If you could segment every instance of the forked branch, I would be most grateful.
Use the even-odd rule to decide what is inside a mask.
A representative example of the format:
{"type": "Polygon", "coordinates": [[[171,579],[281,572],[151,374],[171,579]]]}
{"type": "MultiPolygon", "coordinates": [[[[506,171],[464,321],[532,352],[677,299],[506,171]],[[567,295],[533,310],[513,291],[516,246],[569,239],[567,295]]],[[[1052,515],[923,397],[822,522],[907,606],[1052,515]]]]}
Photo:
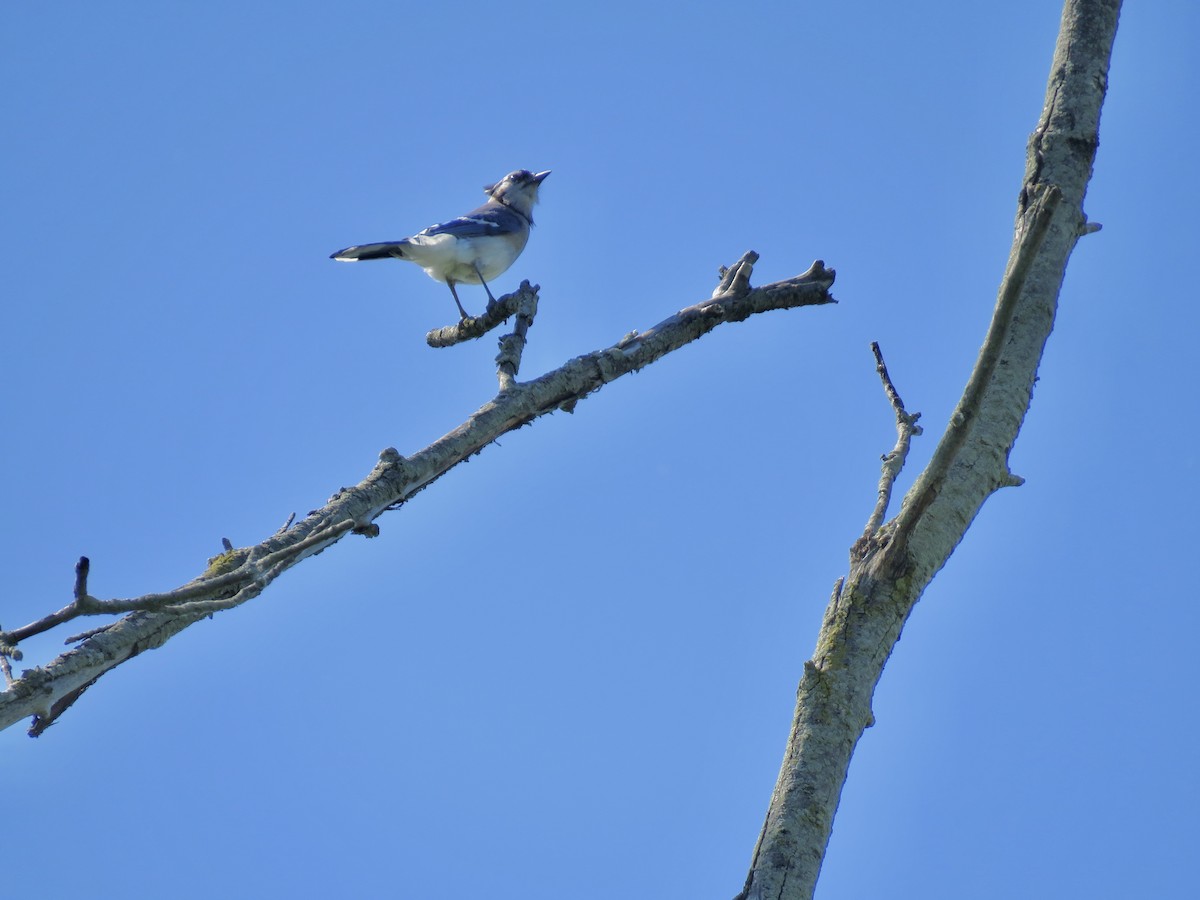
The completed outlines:
{"type": "Polygon", "coordinates": [[[885,393],[892,406],[896,418],[897,440],[893,449],[882,457],[882,472],[879,484],[877,501],[862,535],[851,549],[851,563],[859,561],[876,542],[879,530],[889,507],[894,485],[907,459],[913,437],[922,434],[924,430],[917,424],[921,413],[908,413],[890,377],[878,343],[872,341],[871,348],[876,360],[876,369],[881,379],[885,393]]]}

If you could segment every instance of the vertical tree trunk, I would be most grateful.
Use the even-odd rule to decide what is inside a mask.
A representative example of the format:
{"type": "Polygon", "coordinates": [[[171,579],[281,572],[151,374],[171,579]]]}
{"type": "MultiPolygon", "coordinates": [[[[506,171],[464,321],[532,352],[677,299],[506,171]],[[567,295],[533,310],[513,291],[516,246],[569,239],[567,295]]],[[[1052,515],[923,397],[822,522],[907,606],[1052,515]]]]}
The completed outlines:
{"type": "Polygon", "coordinates": [[[987,497],[1002,487],[1021,484],[1008,470],[1007,460],[1030,402],[1038,364],[1051,329],[1067,261],[1078,237],[1098,229],[1088,225],[1082,205],[1098,142],[1098,127],[1121,0],[1066,0],[1043,112],[1029,143],[1025,176],[1019,197],[1013,246],[991,324],[971,378],[928,467],[905,497],[897,517],[868,533],[854,546],[849,574],[840,581],[826,611],[813,657],[805,664],[784,759],[740,900],[798,900],[812,897],[853,751],[865,728],[872,723],[871,699],[887,659],[921,593],[954,550],[987,497]]]}

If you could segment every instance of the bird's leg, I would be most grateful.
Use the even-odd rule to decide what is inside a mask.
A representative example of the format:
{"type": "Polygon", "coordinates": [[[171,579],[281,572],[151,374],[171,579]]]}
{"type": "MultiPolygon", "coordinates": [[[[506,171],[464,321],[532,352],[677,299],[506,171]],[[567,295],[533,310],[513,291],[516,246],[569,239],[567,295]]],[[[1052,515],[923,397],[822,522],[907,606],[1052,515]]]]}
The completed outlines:
{"type": "Polygon", "coordinates": [[[472,264],[480,280],[480,282],[485,288],[490,302],[494,304],[496,301],[491,293],[489,288],[481,273],[477,264],[472,264]]]}
{"type": "Polygon", "coordinates": [[[455,302],[459,310],[463,320],[468,319],[469,317],[458,298],[455,286],[455,282],[449,280],[447,283],[452,293],[455,302]]]}

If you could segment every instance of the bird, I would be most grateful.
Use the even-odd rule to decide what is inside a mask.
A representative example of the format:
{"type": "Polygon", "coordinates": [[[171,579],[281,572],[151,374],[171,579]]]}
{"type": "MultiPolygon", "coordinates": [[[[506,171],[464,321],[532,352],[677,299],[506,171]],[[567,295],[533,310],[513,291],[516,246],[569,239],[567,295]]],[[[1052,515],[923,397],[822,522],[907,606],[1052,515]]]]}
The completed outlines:
{"type": "Polygon", "coordinates": [[[489,198],[485,204],[462,216],[430,226],[411,237],[402,240],[352,246],[331,254],[331,259],[347,262],[388,258],[395,258],[415,262],[432,278],[448,285],[462,318],[469,318],[457,294],[456,283],[483,284],[490,301],[495,302],[487,282],[499,276],[509,268],[525,248],[533,222],[532,212],[543,180],[550,174],[549,170],[536,173],[521,168],[508,174],[497,183],[483,186],[489,198]]]}

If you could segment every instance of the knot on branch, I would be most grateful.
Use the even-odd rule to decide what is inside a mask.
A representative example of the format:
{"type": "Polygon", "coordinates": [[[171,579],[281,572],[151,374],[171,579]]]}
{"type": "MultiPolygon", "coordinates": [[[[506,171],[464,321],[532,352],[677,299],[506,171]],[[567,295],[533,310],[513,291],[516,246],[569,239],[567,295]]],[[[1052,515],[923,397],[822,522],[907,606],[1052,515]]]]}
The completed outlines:
{"type": "Polygon", "coordinates": [[[7,643],[5,632],[0,631],[0,660],[6,660],[10,658],[16,661],[20,661],[24,658],[21,650],[14,644],[7,643]]]}
{"type": "Polygon", "coordinates": [[[367,521],[354,524],[352,531],[354,534],[371,538],[377,537],[381,534],[381,529],[376,523],[367,521]]]}

